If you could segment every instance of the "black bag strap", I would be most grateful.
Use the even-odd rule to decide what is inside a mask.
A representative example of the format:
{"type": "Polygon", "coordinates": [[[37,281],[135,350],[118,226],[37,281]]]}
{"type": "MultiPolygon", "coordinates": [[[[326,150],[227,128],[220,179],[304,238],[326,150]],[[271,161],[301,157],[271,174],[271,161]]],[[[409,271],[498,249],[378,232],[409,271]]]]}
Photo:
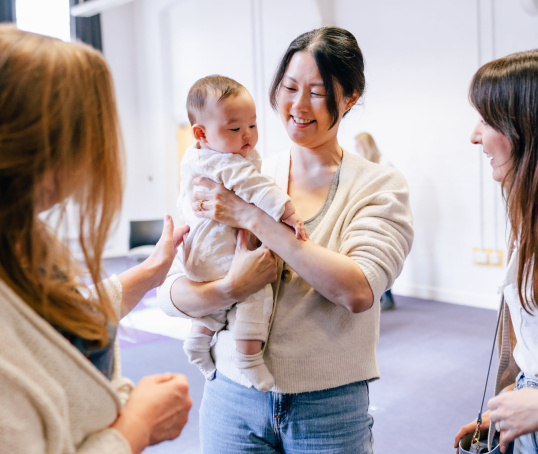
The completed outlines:
{"type": "Polygon", "coordinates": [[[473,438],[473,442],[478,441],[480,436],[480,426],[482,422],[482,415],[485,398],[491,367],[497,335],[500,323],[500,319],[503,313],[504,306],[505,300],[503,294],[501,305],[498,316],[492,347],[486,380],[484,390],[483,396],[479,413],[477,419],[477,427],[474,434],[473,438]]]}

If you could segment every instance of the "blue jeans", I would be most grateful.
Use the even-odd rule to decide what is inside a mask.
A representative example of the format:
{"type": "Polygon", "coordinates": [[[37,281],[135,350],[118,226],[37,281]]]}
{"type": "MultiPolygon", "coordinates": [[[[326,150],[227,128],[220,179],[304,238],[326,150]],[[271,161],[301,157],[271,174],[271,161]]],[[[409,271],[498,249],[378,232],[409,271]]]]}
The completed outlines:
{"type": "Polygon", "coordinates": [[[258,391],[254,388],[247,388],[234,382],[217,372],[216,379],[206,382],[200,412],[200,437],[203,454],[274,453],[299,454],[313,453],[318,454],[371,454],[373,441],[372,431],[373,419],[368,413],[369,399],[368,383],[364,381],[326,390],[306,393],[288,394],[258,391]]]}
{"type": "MultiPolygon", "coordinates": [[[[527,454],[538,453],[538,432],[523,435],[514,440],[513,447],[513,454],[527,454]]],[[[538,379],[535,377],[526,377],[521,371],[516,380],[516,386],[514,387],[514,391],[524,388],[529,387],[538,389],[538,379]]]]}

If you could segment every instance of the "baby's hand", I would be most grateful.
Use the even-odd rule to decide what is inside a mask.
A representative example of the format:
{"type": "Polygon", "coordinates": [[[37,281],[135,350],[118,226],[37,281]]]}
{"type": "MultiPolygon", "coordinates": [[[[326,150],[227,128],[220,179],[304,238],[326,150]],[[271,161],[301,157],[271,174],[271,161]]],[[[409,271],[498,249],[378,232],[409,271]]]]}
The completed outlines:
{"type": "Polygon", "coordinates": [[[309,237],[303,222],[295,213],[285,218],[281,221],[295,229],[296,238],[305,241],[309,239],[309,237]]]}

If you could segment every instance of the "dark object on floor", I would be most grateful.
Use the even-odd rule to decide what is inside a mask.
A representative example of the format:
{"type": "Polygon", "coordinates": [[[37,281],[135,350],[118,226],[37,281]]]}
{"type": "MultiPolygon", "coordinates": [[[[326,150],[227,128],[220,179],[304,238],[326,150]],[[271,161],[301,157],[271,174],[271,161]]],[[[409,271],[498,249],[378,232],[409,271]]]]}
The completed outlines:
{"type": "Polygon", "coordinates": [[[391,289],[388,289],[381,297],[381,311],[387,311],[392,310],[396,308],[394,299],[392,294],[391,289]]]}

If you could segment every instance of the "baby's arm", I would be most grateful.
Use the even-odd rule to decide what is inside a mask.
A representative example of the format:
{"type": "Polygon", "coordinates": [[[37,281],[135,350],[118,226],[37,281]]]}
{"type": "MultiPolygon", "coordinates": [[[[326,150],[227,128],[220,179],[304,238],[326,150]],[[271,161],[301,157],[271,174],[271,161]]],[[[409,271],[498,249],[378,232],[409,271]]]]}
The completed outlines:
{"type": "Polygon", "coordinates": [[[291,201],[288,201],[285,205],[285,209],[282,218],[282,222],[294,228],[296,234],[296,238],[306,241],[309,237],[303,222],[300,218],[295,212],[295,209],[291,201]]]}
{"type": "MultiPolygon", "coordinates": [[[[283,215],[290,197],[270,178],[260,173],[261,160],[256,150],[252,150],[246,158],[236,154],[228,154],[220,153],[209,150],[201,150],[197,165],[204,170],[198,174],[209,178],[218,183],[222,183],[226,188],[232,191],[243,200],[256,206],[265,212],[277,222],[288,216],[283,215]]],[[[291,215],[295,211],[293,208],[285,214],[291,215]]]]}

